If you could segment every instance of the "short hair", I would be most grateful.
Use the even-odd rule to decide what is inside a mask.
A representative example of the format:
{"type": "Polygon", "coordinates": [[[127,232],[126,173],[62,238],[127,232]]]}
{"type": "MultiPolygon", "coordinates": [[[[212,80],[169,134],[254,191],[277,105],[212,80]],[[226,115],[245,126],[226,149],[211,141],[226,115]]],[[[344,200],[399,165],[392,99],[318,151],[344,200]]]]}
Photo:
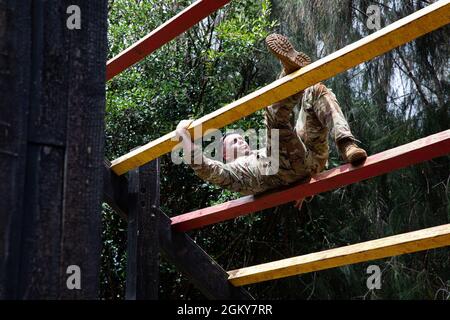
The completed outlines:
{"type": "Polygon", "coordinates": [[[225,160],[226,160],[226,155],[225,140],[226,137],[234,134],[238,134],[238,132],[237,131],[233,131],[231,132],[226,132],[222,138],[221,140],[222,154],[222,159],[225,160]]]}
{"type": "Polygon", "coordinates": [[[229,132],[225,133],[225,134],[222,138],[221,140],[223,144],[224,142],[226,137],[237,133],[238,132],[229,132]]]}

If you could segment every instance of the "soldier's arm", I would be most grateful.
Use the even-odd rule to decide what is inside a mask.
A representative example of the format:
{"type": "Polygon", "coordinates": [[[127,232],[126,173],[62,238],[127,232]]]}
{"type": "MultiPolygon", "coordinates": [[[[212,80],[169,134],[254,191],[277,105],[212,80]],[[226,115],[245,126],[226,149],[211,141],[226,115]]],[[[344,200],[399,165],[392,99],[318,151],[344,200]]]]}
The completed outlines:
{"type": "Polygon", "coordinates": [[[198,176],[202,179],[217,185],[221,187],[230,189],[231,186],[236,186],[238,182],[224,163],[210,159],[203,155],[201,148],[200,148],[192,142],[190,135],[187,129],[192,122],[191,120],[182,120],[177,127],[176,134],[181,137],[184,151],[184,161],[189,164],[198,176]]]}
{"type": "MultiPolygon", "coordinates": [[[[258,193],[264,191],[268,187],[262,183],[262,182],[258,164],[254,158],[255,161],[250,160],[250,157],[243,158],[243,161],[235,161],[225,164],[219,161],[213,160],[202,155],[202,162],[192,163],[191,166],[198,176],[204,180],[231,191],[238,192],[245,195],[258,193]]],[[[193,153],[202,152],[199,148],[193,153]]]]}
{"type": "Polygon", "coordinates": [[[194,154],[194,158],[199,159],[201,156],[201,162],[197,161],[191,162],[190,166],[200,178],[204,180],[219,186],[225,188],[235,191],[240,191],[235,189],[239,184],[229,169],[227,165],[219,161],[213,160],[208,158],[202,154],[199,157],[198,153],[202,153],[202,151],[195,145],[194,154]]]}

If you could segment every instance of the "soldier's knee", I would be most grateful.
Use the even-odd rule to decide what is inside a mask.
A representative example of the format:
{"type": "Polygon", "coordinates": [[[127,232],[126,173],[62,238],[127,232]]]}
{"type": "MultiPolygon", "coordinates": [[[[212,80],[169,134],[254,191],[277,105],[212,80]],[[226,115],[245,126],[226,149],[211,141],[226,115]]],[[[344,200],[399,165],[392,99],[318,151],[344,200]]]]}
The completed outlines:
{"type": "Polygon", "coordinates": [[[328,93],[328,88],[327,90],[326,86],[319,82],[319,83],[316,84],[307,89],[306,95],[304,100],[303,103],[303,107],[305,111],[310,112],[314,112],[314,111],[317,107],[318,100],[323,96],[328,93]]]}
{"type": "Polygon", "coordinates": [[[315,101],[317,100],[324,95],[329,93],[329,91],[327,87],[323,84],[320,82],[313,86],[313,96],[315,101]]]}

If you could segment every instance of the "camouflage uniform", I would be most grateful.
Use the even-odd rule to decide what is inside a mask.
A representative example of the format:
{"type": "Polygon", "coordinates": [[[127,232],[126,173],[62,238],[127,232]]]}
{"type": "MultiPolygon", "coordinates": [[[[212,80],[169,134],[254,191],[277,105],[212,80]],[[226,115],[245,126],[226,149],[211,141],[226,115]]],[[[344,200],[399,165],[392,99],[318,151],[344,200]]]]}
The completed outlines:
{"type": "Polygon", "coordinates": [[[268,134],[266,148],[253,151],[250,155],[240,157],[229,163],[224,163],[207,158],[201,154],[201,149],[194,147],[194,157],[203,157],[202,164],[190,164],[199,177],[221,187],[244,194],[257,194],[267,190],[288,185],[298,181],[305,180],[324,169],[328,159],[328,133],[330,132],[335,141],[345,138],[354,138],[334,94],[322,84],[319,83],[308,88],[304,91],[274,104],[265,109],[265,123],[268,134]],[[279,168],[276,174],[267,175],[267,168],[270,164],[271,147],[270,142],[270,129],[279,129],[279,168]],[[293,108],[301,102],[301,108],[296,121],[294,121],[293,108]]]}

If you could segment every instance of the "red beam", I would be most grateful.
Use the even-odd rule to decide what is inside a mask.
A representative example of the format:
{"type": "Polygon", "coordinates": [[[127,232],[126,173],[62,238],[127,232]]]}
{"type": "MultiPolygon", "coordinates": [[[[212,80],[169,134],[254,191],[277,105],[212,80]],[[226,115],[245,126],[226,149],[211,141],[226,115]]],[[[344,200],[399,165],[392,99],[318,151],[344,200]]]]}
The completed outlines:
{"type": "Polygon", "coordinates": [[[122,52],[107,62],[107,80],[111,79],[118,74],[146,57],[154,51],[184,32],[232,0],[198,0],[187,8],[163,24],[133,45],[122,52]]]}
{"type": "Polygon", "coordinates": [[[335,189],[383,174],[450,153],[450,130],[441,132],[395,148],[370,156],[363,165],[356,167],[347,164],[321,173],[312,178],[309,182],[297,185],[284,190],[258,196],[248,196],[221,204],[180,215],[172,218],[172,226],[174,230],[183,232],[231,219],[265,209],[273,207],[299,199],[335,189]]]}

